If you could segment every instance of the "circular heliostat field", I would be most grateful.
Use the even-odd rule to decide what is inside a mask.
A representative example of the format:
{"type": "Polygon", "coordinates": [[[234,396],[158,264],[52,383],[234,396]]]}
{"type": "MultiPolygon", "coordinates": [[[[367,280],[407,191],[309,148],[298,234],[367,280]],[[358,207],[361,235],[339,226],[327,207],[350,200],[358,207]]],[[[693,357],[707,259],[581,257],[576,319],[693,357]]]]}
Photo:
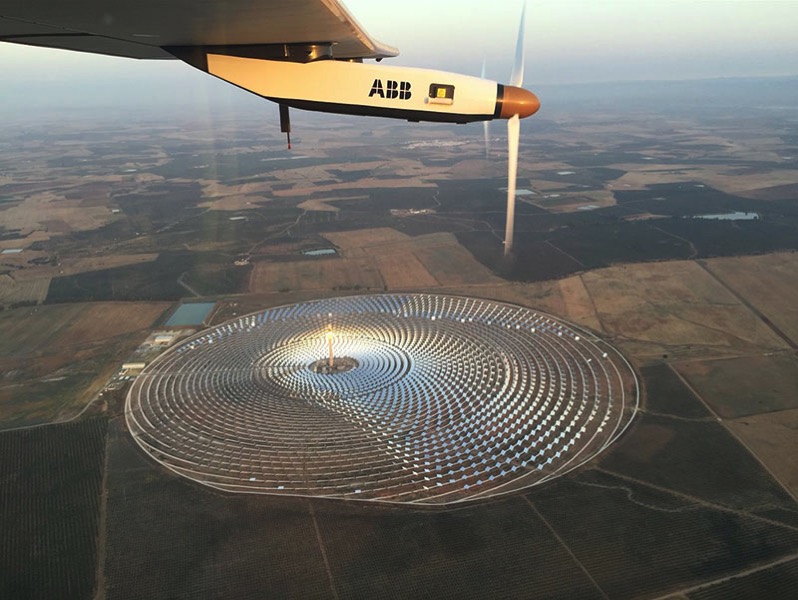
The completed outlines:
{"type": "Polygon", "coordinates": [[[135,440],[148,454],[172,470],[205,484],[230,491],[352,498],[392,502],[447,503],[487,497],[534,485],[568,472],[603,451],[626,428],[637,410],[639,396],[635,372],[617,351],[588,332],[532,309],[488,300],[425,294],[387,294],[322,300],[270,309],[236,319],[185,340],[154,361],[134,382],[127,399],[126,420],[135,440]]]}

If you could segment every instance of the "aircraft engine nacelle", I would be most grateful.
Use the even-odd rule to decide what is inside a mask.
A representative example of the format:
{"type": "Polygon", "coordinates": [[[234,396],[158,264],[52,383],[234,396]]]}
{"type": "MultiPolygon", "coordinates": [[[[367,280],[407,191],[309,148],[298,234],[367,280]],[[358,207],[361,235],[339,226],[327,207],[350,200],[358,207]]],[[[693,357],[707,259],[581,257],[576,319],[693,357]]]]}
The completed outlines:
{"type": "Polygon", "coordinates": [[[538,110],[540,103],[535,95],[526,90],[474,77],[434,70],[331,60],[300,62],[261,59],[208,53],[206,59],[207,72],[230,83],[285,106],[308,110],[344,114],[386,117],[415,121],[462,123],[532,115],[538,110]]]}

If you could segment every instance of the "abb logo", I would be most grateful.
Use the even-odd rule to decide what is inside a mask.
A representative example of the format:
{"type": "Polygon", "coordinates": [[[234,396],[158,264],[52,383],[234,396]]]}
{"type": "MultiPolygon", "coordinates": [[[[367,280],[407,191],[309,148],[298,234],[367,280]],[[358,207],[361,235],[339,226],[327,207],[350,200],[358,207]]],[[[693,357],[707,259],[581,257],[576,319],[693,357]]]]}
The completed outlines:
{"type": "Polygon", "coordinates": [[[375,79],[368,97],[380,96],[380,98],[391,99],[409,100],[411,97],[411,86],[410,82],[389,80],[386,81],[384,87],[381,79],[375,79]]]}

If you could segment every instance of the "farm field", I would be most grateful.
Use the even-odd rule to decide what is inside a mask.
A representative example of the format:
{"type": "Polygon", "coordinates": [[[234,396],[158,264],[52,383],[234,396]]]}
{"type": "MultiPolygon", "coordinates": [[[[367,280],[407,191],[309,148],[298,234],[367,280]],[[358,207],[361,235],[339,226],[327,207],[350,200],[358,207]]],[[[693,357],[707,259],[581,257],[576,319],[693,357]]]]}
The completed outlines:
{"type": "Polygon", "coordinates": [[[730,288],[743,297],[761,312],[792,340],[793,344],[798,344],[798,306],[793,295],[798,286],[798,261],[794,253],[778,253],[761,256],[754,256],[731,259],[714,259],[707,262],[708,269],[730,288]]]}
{"type": "Polygon", "coordinates": [[[34,353],[44,348],[54,339],[58,339],[62,332],[70,327],[82,314],[84,307],[77,305],[64,305],[48,307],[30,307],[8,310],[0,312],[0,327],[4,335],[0,336],[0,357],[7,358],[34,353]]]}
{"type": "Polygon", "coordinates": [[[383,278],[389,290],[432,288],[438,286],[454,286],[475,283],[486,284],[503,282],[481,264],[450,234],[440,233],[412,237],[393,229],[384,228],[323,235],[339,248],[344,256],[375,256],[383,278]]]}
{"type": "Polygon", "coordinates": [[[324,257],[313,261],[298,261],[260,262],[254,266],[250,282],[250,290],[255,293],[282,292],[337,289],[346,290],[382,290],[384,285],[374,262],[368,258],[330,258],[324,257]]]}
{"type": "Polygon", "coordinates": [[[792,493],[794,497],[798,497],[798,410],[794,409],[739,418],[728,423],[729,429],[753,451],[756,455],[792,493]]]}
{"type": "Polygon", "coordinates": [[[383,246],[398,242],[402,243],[410,241],[411,237],[395,229],[389,228],[376,228],[372,229],[364,229],[352,231],[329,233],[325,233],[323,236],[340,249],[343,255],[348,256],[362,254],[364,248],[369,248],[375,246],[383,246]]]}
{"type": "Polygon", "coordinates": [[[794,500],[759,464],[755,458],[721,425],[715,422],[692,421],[678,422],[671,418],[644,414],[638,421],[622,444],[602,462],[602,468],[627,478],[702,500],[717,505],[735,509],[755,511],[761,506],[789,508],[794,505],[794,500]]]}
{"type": "Polygon", "coordinates": [[[70,418],[85,408],[129,354],[146,336],[150,329],[169,307],[168,303],[91,303],[18,308],[0,312],[0,371],[4,374],[0,382],[0,429],[45,423],[70,418]]]}
{"type": "Polygon", "coordinates": [[[46,299],[50,283],[50,278],[42,277],[36,279],[19,281],[8,275],[0,275],[0,305],[14,306],[21,304],[41,304],[46,299]]]}
{"type": "Polygon", "coordinates": [[[791,353],[781,353],[762,356],[751,356],[713,361],[695,361],[682,364],[678,362],[675,367],[720,417],[732,419],[751,415],[775,412],[790,409],[798,409],[798,357],[791,353]]]}
{"type": "Polygon", "coordinates": [[[527,497],[592,576],[607,598],[642,598],[668,595],[698,582],[732,575],[744,565],[766,563],[794,551],[798,531],[675,496],[632,481],[601,473],[585,473],[568,481],[557,482],[527,497]],[[730,547],[737,549],[734,553],[727,552],[730,547]],[[720,542],[717,534],[724,531],[720,542]]]}
{"type": "Polygon", "coordinates": [[[688,594],[689,600],[745,600],[752,597],[763,596],[773,600],[789,600],[794,596],[795,590],[798,585],[798,559],[777,564],[771,567],[759,570],[747,575],[727,580],[712,586],[702,586],[697,590],[688,594]]]}
{"type": "Polygon", "coordinates": [[[403,252],[405,253],[382,253],[375,256],[375,261],[385,285],[386,289],[390,291],[437,287],[440,283],[431,274],[418,258],[414,254],[403,252]]]}
{"type": "Polygon", "coordinates": [[[411,237],[392,229],[377,229],[323,235],[340,251],[341,257],[321,257],[311,260],[271,260],[254,263],[249,290],[254,293],[266,293],[311,290],[388,290],[431,289],[441,286],[455,286],[473,284],[488,285],[502,282],[480,264],[449,234],[436,234],[411,237]]]}
{"type": "Polygon", "coordinates": [[[145,460],[129,437],[122,420],[117,419],[109,428],[109,455],[106,558],[104,568],[107,599],[126,599],[133,596],[157,599],[199,596],[223,596],[239,598],[278,597],[329,598],[330,589],[307,501],[281,500],[255,496],[219,494],[180,478],[162,473],[145,460]]]}
{"type": "Polygon", "coordinates": [[[616,338],[619,344],[635,356],[655,358],[664,354],[679,356],[700,354],[705,355],[733,355],[757,350],[761,348],[782,349],[787,346],[775,333],[741,302],[694,262],[679,261],[646,265],[624,266],[594,271],[583,275],[582,279],[596,307],[597,315],[605,331],[616,338]]]}
{"type": "Polygon", "coordinates": [[[13,273],[13,277],[19,282],[31,283],[41,280],[48,280],[53,277],[66,276],[139,264],[153,262],[158,258],[158,254],[116,254],[67,258],[59,260],[57,264],[46,263],[37,265],[32,269],[25,259],[30,260],[32,253],[21,253],[18,266],[23,267],[13,273]]]}
{"type": "Polygon", "coordinates": [[[318,504],[316,508],[321,534],[330,557],[331,577],[342,597],[410,597],[431,596],[441,598],[501,596],[505,597],[584,598],[601,598],[600,593],[522,496],[505,501],[447,512],[419,513],[409,510],[354,509],[350,507],[318,504]]]}
{"type": "Polygon", "coordinates": [[[641,368],[640,372],[645,383],[646,411],[655,414],[664,414],[686,418],[711,420],[711,414],[695,395],[679,378],[670,365],[666,364],[660,364],[641,368]]]}
{"type": "Polygon", "coordinates": [[[62,424],[0,434],[0,528],[3,533],[0,537],[0,598],[91,598],[94,592],[102,503],[106,424],[105,419],[94,419],[76,423],[62,424]]]}

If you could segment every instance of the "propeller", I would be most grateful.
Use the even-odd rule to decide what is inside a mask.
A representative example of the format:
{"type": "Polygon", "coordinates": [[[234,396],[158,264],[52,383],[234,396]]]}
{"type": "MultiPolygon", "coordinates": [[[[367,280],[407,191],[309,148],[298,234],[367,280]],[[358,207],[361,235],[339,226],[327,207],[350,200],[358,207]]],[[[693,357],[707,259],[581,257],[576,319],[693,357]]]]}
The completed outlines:
{"type": "MultiPolygon", "coordinates": [[[[490,121],[486,120],[483,123],[484,142],[485,152],[485,158],[488,159],[490,154],[489,133],[490,135],[490,121]]],[[[481,78],[485,79],[487,74],[486,65],[486,58],[487,57],[483,58],[483,62],[481,74],[481,78]]]]}
{"type": "MultiPolygon", "coordinates": [[[[505,257],[511,256],[513,247],[516,193],[519,145],[520,141],[520,114],[516,113],[509,116],[508,123],[508,174],[507,197],[507,215],[505,235],[504,253],[505,257]]],[[[525,60],[524,53],[524,40],[526,3],[524,3],[520,21],[514,63],[509,85],[515,88],[519,88],[523,85],[525,60]]],[[[532,112],[537,111],[536,106],[532,112]]]]}

